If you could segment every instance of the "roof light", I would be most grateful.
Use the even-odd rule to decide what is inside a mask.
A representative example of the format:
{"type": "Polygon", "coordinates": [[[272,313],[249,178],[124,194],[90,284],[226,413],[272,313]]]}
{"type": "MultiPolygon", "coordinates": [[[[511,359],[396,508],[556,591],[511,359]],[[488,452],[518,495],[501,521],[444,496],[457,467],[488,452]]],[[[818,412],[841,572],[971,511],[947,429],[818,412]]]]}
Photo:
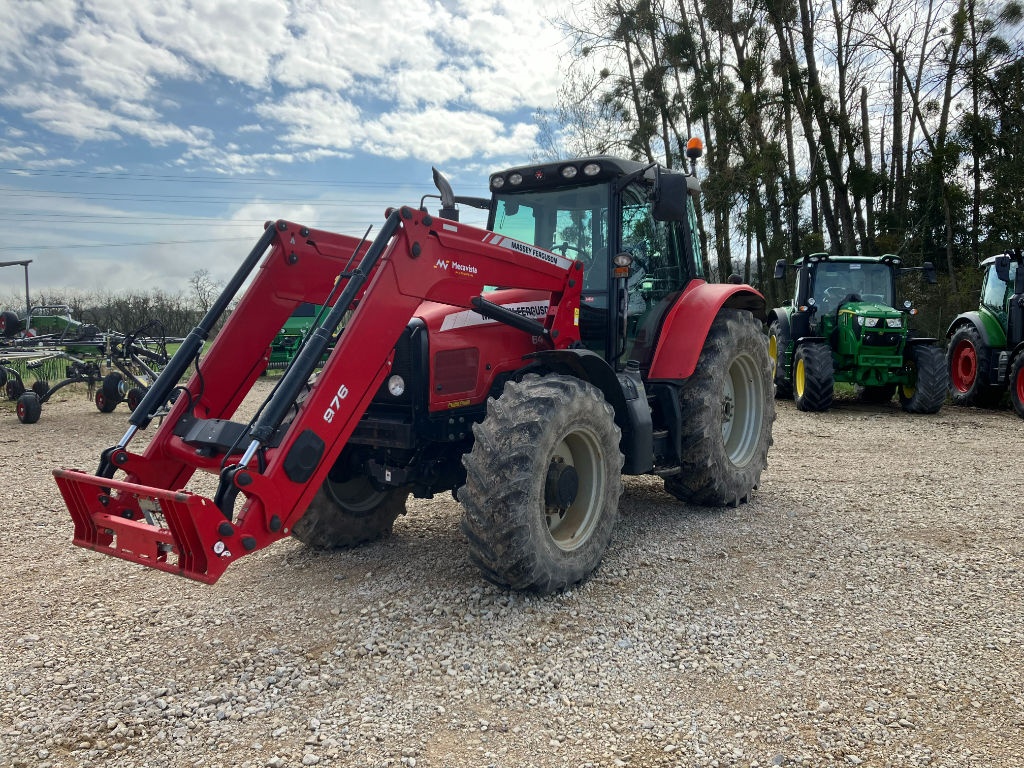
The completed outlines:
{"type": "Polygon", "coordinates": [[[600,165],[597,163],[589,163],[583,167],[583,171],[584,175],[589,176],[595,176],[600,173],[601,169],[600,165]]]}
{"type": "Polygon", "coordinates": [[[574,166],[569,165],[562,168],[561,173],[562,177],[566,179],[571,179],[576,177],[578,173],[578,169],[574,166]]]}
{"type": "Polygon", "coordinates": [[[703,152],[703,141],[698,137],[693,137],[688,140],[686,147],[686,156],[691,159],[696,159],[702,156],[703,152]]]}
{"type": "Polygon", "coordinates": [[[503,187],[505,183],[505,179],[500,176],[494,176],[491,180],[491,187],[494,189],[499,189],[503,187]]]}
{"type": "Polygon", "coordinates": [[[514,173],[509,176],[509,183],[514,186],[518,186],[522,183],[523,179],[522,175],[519,173],[514,173]]]}

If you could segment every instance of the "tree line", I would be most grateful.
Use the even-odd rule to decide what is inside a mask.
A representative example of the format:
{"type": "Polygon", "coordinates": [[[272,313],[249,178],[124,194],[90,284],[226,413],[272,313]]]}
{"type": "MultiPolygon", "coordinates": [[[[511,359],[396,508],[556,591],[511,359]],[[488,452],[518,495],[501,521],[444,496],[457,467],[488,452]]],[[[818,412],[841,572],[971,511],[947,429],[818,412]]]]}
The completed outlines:
{"type": "Polygon", "coordinates": [[[936,328],[977,299],[977,263],[985,257],[1024,243],[1024,48],[1020,33],[1024,10],[1018,1],[986,3],[973,0],[714,0],[591,0],[562,21],[574,44],[575,59],[561,91],[558,111],[545,122],[551,151],[582,155],[610,153],[684,168],[686,139],[695,135],[705,139],[701,238],[710,271],[720,278],[736,270],[766,293],[771,306],[781,302],[787,289],[771,279],[774,262],[814,252],[900,254],[908,264],[935,263],[943,276],[941,290],[926,295],[936,328]]]}
{"type": "MultiPolygon", "coordinates": [[[[219,287],[204,268],[192,274],[187,290],[170,292],[158,289],[117,293],[100,291],[90,292],[71,289],[36,291],[29,293],[32,307],[67,307],[72,319],[94,326],[102,331],[128,334],[148,326],[147,336],[156,336],[160,330],[168,337],[184,337],[196,326],[209,309],[219,292],[219,287]]],[[[25,294],[12,293],[1,301],[4,308],[25,314],[25,294]]]]}

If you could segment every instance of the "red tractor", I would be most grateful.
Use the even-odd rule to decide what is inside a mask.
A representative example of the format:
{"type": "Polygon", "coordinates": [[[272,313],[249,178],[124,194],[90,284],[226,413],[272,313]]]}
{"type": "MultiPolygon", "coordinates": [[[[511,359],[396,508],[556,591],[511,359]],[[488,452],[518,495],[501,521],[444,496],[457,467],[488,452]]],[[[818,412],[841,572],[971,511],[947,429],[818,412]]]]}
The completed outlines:
{"type": "Polygon", "coordinates": [[[461,524],[472,560],[489,582],[547,593],[579,582],[598,566],[615,526],[623,475],[656,474],[675,498],[696,505],[735,505],[748,499],[765,467],[774,414],[770,360],[761,326],[766,301],[748,285],[706,283],[691,199],[700,193],[695,175],[604,156],[510,169],[490,176],[491,199],[457,197],[436,170],[441,216],[410,207],[391,210],[372,243],[279,220],[272,222],[220,297],[133,411],[125,437],[103,453],[96,474],[61,468],[53,472],[75,523],[75,544],[211,584],[238,558],[289,535],[315,547],[349,546],[379,538],[406,509],[406,499],[450,491],[465,508],[461,524]],[[324,316],[251,422],[230,420],[267,365],[269,345],[285,321],[303,301],[326,306],[324,316]],[[255,268],[257,274],[206,354],[200,355],[204,341],[255,268]],[[220,477],[213,499],[186,489],[197,469],[220,477]],[[487,230],[458,222],[459,204],[488,209],[487,230]],[[133,437],[158,417],[162,422],[142,454],[128,450],[133,437]]]}

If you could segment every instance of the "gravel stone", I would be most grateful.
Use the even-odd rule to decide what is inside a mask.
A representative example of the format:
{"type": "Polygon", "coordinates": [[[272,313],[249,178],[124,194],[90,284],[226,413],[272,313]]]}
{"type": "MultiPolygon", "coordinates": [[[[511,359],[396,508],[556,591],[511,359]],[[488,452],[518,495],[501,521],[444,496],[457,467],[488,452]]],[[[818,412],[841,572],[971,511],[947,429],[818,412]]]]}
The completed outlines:
{"type": "MultiPolygon", "coordinates": [[[[20,425],[12,403],[0,403],[1,559],[4,574],[0,629],[8,643],[0,658],[0,765],[16,768],[280,767],[297,765],[436,768],[522,765],[559,767],[830,766],[1024,768],[1024,616],[1020,603],[1024,524],[1019,457],[1024,455],[1024,423],[1011,412],[947,408],[933,416],[906,416],[896,404],[869,407],[842,400],[827,414],[803,414],[781,400],[768,468],[751,503],[723,510],[681,505],[666,495],[658,478],[626,478],[619,522],[602,566],[585,583],[550,597],[506,592],[484,582],[469,562],[458,528],[460,509],[448,494],[412,502],[390,538],[349,552],[314,552],[289,539],[242,559],[214,586],[198,584],[72,546],[72,524],[49,470],[59,465],[94,470],[101,452],[126,432],[125,408],[103,415],[73,386],[45,404],[38,424],[20,425]]],[[[189,488],[211,495],[210,478],[198,478],[189,488]]],[[[141,451],[153,427],[130,446],[141,451]]]]}

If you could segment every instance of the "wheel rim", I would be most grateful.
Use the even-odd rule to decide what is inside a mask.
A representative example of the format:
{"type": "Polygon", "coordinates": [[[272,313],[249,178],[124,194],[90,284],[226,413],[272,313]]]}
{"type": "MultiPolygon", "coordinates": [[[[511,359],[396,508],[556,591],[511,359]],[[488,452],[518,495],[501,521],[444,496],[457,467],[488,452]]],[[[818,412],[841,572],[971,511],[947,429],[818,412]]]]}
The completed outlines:
{"type": "Polygon", "coordinates": [[[360,477],[349,481],[339,483],[328,480],[325,484],[326,491],[344,510],[355,515],[366,514],[376,509],[383,501],[388,491],[380,491],[373,487],[368,478],[360,477]]]}
{"type": "Polygon", "coordinates": [[[740,466],[748,462],[758,446],[764,417],[763,408],[763,394],[759,385],[760,376],[758,362],[750,355],[741,355],[734,359],[726,377],[722,401],[722,436],[728,458],[735,465],[740,466]]]}
{"type": "Polygon", "coordinates": [[[803,396],[805,388],[805,366],[803,358],[801,357],[796,360],[794,375],[794,389],[797,395],[801,397],[803,396]]]}
{"type": "Polygon", "coordinates": [[[549,465],[545,503],[545,514],[548,533],[553,543],[562,551],[573,551],[587,541],[600,518],[601,492],[605,485],[605,474],[601,446],[597,438],[588,430],[576,430],[567,434],[555,447],[549,465]],[[565,505],[553,498],[552,477],[562,479],[562,487],[572,482],[572,502],[565,505]],[[569,481],[564,480],[570,472],[574,477],[569,481]]]}
{"type": "Polygon", "coordinates": [[[967,393],[973,385],[977,375],[977,352],[969,340],[961,340],[954,350],[951,374],[952,384],[960,393],[967,393]]]}
{"type": "Polygon", "coordinates": [[[1024,366],[1019,366],[1016,377],[1013,384],[1017,400],[1020,403],[1024,403],[1024,366]]]}
{"type": "Polygon", "coordinates": [[[773,334],[769,334],[769,356],[770,360],[772,377],[774,378],[776,374],[778,362],[778,342],[777,337],[773,334]]]}

